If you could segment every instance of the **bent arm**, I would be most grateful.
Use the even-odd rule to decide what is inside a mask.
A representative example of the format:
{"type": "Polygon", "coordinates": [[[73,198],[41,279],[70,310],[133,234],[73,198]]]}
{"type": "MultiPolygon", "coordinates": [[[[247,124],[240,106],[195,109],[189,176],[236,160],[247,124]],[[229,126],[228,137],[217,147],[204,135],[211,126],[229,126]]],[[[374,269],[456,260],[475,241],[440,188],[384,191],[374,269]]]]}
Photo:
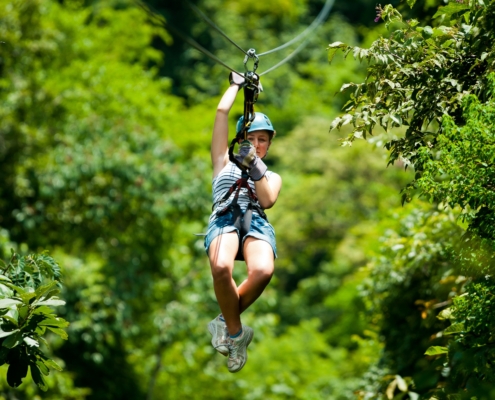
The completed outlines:
{"type": "Polygon", "coordinates": [[[272,173],[269,179],[265,176],[258,181],[254,181],[257,196],[260,204],[263,209],[268,209],[272,207],[276,202],[281,189],[282,181],[281,177],[277,173],[272,173]]]}
{"type": "Polygon", "coordinates": [[[213,177],[217,176],[222,169],[228,164],[228,147],[229,143],[228,138],[228,116],[239,90],[239,86],[236,84],[231,84],[231,85],[224,94],[218,105],[213,130],[211,148],[211,157],[213,168],[213,177]]]}

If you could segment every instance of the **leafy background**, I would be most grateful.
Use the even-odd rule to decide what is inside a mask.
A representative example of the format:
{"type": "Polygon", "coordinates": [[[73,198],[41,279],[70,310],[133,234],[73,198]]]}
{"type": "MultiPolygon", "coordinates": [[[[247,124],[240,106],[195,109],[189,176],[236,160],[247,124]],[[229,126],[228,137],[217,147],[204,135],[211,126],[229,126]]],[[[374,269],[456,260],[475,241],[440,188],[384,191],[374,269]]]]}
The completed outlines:
{"type": "MultiPolygon", "coordinates": [[[[35,365],[22,381],[8,380],[7,369],[16,363],[7,358],[0,374],[0,399],[337,399],[493,399],[493,320],[490,309],[493,296],[493,123],[494,1],[400,1],[378,7],[370,1],[336,2],[329,18],[293,60],[262,78],[264,89],[256,108],[270,115],[278,132],[267,162],[284,180],[282,195],[268,215],[276,230],[279,252],[274,279],[258,302],[242,318],[257,333],[249,349],[249,361],[241,373],[232,376],[210,345],[206,325],[218,312],[201,238],[194,235],[206,228],[210,205],[209,141],[216,104],[227,86],[226,71],[151,20],[145,11],[130,0],[0,0],[0,201],[0,258],[24,277],[19,261],[40,257],[62,271],[62,278],[47,276],[60,290],[44,320],[58,321],[62,330],[48,332],[39,350],[53,369],[39,381],[35,365]]],[[[265,51],[286,42],[307,27],[325,3],[321,0],[242,2],[199,0],[193,2],[242,47],[265,51]]],[[[148,1],[167,21],[240,71],[244,56],[210,28],[182,2],[148,1]]],[[[38,288],[25,281],[23,288],[0,291],[3,321],[29,303],[38,288]],[[27,304],[7,302],[18,296],[25,289],[27,304]]],[[[261,73],[290,53],[290,49],[260,59],[261,73]]],[[[17,343],[22,354],[34,354],[29,340],[17,343]]],[[[243,107],[239,97],[232,113],[232,128],[243,107]]],[[[241,280],[245,272],[240,262],[234,276],[241,280]]],[[[14,338],[14,326],[3,325],[1,329],[14,338]]]]}

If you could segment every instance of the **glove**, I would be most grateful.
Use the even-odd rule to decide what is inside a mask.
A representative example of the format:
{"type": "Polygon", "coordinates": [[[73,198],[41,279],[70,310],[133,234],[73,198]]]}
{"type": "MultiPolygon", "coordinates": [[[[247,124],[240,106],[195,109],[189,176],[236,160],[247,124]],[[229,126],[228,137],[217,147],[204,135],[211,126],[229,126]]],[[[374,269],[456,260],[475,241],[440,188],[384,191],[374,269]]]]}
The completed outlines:
{"type": "Polygon", "coordinates": [[[230,84],[235,84],[241,87],[242,87],[246,85],[246,81],[244,77],[244,76],[238,74],[234,72],[231,72],[229,75],[229,80],[230,84]]]}
{"type": "Polygon", "coordinates": [[[248,173],[251,178],[255,181],[259,181],[265,174],[267,170],[267,167],[261,159],[256,154],[256,150],[254,146],[248,140],[244,140],[239,147],[239,154],[234,154],[234,158],[241,164],[248,169],[248,173]]]}

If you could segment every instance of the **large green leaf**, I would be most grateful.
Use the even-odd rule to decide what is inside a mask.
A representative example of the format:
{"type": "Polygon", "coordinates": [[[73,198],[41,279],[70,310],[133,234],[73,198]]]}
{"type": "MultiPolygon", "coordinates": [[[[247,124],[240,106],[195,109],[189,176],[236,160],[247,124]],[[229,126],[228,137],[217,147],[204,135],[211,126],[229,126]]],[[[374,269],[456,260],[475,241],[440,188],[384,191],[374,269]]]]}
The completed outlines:
{"type": "Polygon", "coordinates": [[[436,13],[433,16],[434,19],[440,17],[444,15],[449,17],[459,12],[470,9],[468,2],[464,3],[455,2],[451,1],[446,6],[440,7],[436,13]]]}
{"type": "Polygon", "coordinates": [[[37,363],[29,363],[32,379],[41,390],[46,391],[48,390],[48,386],[44,380],[43,376],[40,371],[39,367],[37,363]]]}
{"type": "Polygon", "coordinates": [[[11,335],[10,335],[3,341],[2,346],[11,349],[19,345],[22,341],[22,332],[18,331],[11,335]]]}
{"type": "Polygon", "coordinates": [[[16,354],[15,356],[10,358],[10,364],[7,373],[7,381],[9,385],[13,387],[17,387],[21,384],[24,377],[26,377],[28,370],[28,363],[25,358],[20,356],[20,354],[16,354]]]}
{"type": "Polygon", "coordinates": [[[445,335],[449,335],[457,333],[460,333],[465,331],[465,326],[464,322],[461,322],[453,324],[444,330],[443,334],[445,335]]]}
{"type": "Polygon", "coordinates": [[[9,298],[11,299],[8,298],[4,299],[0,299],[0,308],[9,308],[16,305],[22,304],[22,301],[15,299],[9,298]]]}
{"type": "Polygon", "coordinates": [[[14,329],[16,330],[8,331],[10,332],[0,330],[0,338],[3,338],[11,335],[17,333],[15,332],[19,332],[19,329],[14,329]]]}
{"type": "Polygon", "coordinates": [[[47,328],[59,336],[63,339],[66,340],[68,339],[68,335],[63,329],[51,327],[52,326],[47,326],[47,328]]]}

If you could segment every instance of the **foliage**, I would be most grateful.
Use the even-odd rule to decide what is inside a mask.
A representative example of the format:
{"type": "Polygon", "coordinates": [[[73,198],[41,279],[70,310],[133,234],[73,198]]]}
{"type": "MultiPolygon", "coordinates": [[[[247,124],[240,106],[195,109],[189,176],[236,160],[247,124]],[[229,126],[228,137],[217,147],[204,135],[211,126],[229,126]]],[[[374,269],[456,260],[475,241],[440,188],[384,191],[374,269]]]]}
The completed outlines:
{"type": "MultiPolygon", "coordinates": [[[[333,120],[332,128],[343,126],[352,122],[353,130],[344,144],[351,144],[355,138],[365,137],[379,127],[386,129],[403,126],[407,128],[404,137],[388,141],[385,146],[390,152],[390,164],[400,159],[407,165],[414,165],[418,179],[424,171],[424,153],[435,153],[438,143],[438,136],[442,131],[443,115],[448,114],[457,123],[462,121],[462,101],[467,94],[477,94],[483,102],[492,92],[486,87],[488,73],[494,69],[495,53],[492,47],[495,30],[493,26],[495,7],[493,0],[486,3],[474,1],[467,3],[449,3],[434,15],[447,25],[421,27],[416,19],[403,22],[402,17],[390,4],[381,11],[381,18],[386,21],[387,26],[400,28],[392,32],[390,38],[380,38],[367,49],[351,46],[338,42],[329,45],[329,56],[331,60],[337,50],[342,49],[346,55],[352,51],[355,58],[368,61],[368,72],[366,81],[360,84],[348,83],[342,86],[341,91],[352,90],[351,97],[343,109],[348,113],[333,120]]],[[[415,185],[413,181],[404,192],[402,200],[408,200],[415,185]]]]}
{"type": "MultiPolygon", "coordinates": [[[[331,127],[341,127],[352,122],[353,131],[344,143],[350,145],[354,139],[375,133],[377,126],[386,129],[406,126],[405,136],[387,141],[385,145],[390,152],[389,163],[399,161],[415,169],[415,179],[403,189],[403,201],[410,201],[416,190],[443,212],[407,222],[410,232],[405,232],[403,243],[388,243],[379,265],[372,265],[379,275],[372,274],[372,290],[364,292],[372,301],[369,306],[374,313],[380,332],[384,336],[385,350],[381,363],[386,370],[411,380],[415,391],[430,399],[491,399],[494,380],[491,370],[492,358],[490,324],[492,316],[486,303],[491,295],[494,245],[492,180],[493,72],[495,56],[493,50],[495,2],[460,1],[441,6],[434,16],[439,25],[420,27],[415,19],[403,22],[401,15],[390,5],[380,9],[380,16],[392,30],[391,37],[378,39],[367,49],[336,43],[330,45],[330,59],[339,48],[369,62],[366,83],[343,85],[342,90],[354,88],[351,98],[344,108],[347,114],[334,120],[331,127]],[[450,208],[455,209],[467,231],[454,226],[450,208]],[[411,310],[403,312],[414,304],[421,307],[421,321],[411,310]],[[417,342],[431,360],[430,364],[415,348],[417,342]],[[442,311],[436,320],[436,310],[453,302],[452,306],[442,311]],[[419,243],[410,242],[407,237],[420,239],[419,243]],[[451,326],[443,325],[450,319],[451,326]],[[422,233],[416,237],[415,230],[422,233]]],[[[371,378],[371,389],[363,391],[363,398],[401,398],[406,392],[400,388],[397,379],[393,391],[389,376],[380,373],[371,378]]]]}
{"type": "Polygon", "coordinates": [[[7,377],[8,384],[13,387],[19,386],[27,374],[29,367],[33,381],[44,391],[48,389],[44,377],[53,369],[60,371],[61,367],[40,348],[40,344],[49,345],[43,336],[50,331],[63,339],[67,339],[67,334],[64,329],[70,324],[55,314],[51,307],[64,305],[65,301],[61,300],[56,296],[59,292],[61,274],[58,264],[46,252],[41,254],[35,254],[24,256],[14,253],[8,265],[2,262],[3,266],[0,278],[0,340],[1,344],[0,359],[0,365],[8,364],[7,377]]]}
{"type": "MultiPolygon", "coordinates": [[[[48,391],[41,394],[28,375],[14,392],[0,377],[0,397],[24,399],[202,399],[213,393],[216,399],[246,398],[350,399],[370,364],[376,365],[383,347],[390,356],[375,376],[384,390],[412,391],[414,374],[404,370],[402,379],[392,369],[410,353],[414,371],[422,369],[422,354],[430,344],[446,347],[444,338],[431,342],[422,336],[447,323],[434,320],[427,288],[430,283],[439,300],[449,298],[439,276],[445,273],[445,244],[433,245],[420,237],[424,233],[441,242],[441,226],[456,227],[451,219],[413,215],[399,233],[400,239],[416,247],[424,265],[415,264],[400,252],[404,263],[392,261],[397,252],[384,249],[383,268],[375,273],[363,267],[384,236],[386,244],[396,244],[390,234],[410,209],[397,210],[397,193],[409,178],[398,166],[382,171],[385,154],[379,148],[372,151],[362,142],[343,152],[335,136],[328,137],[327,113],[333,114],[347,99],[333,96],[344,81],[360,81],[366,67],[335,56],[329,80],[324,45],[339,39],[355,45],[364,36],[367,43],[384,33],[382,24],[372,29],[375,3],[365,0],[358,3],[370,10],[350,18],[369,21],[368,28],[359,27],[334,13],[296,59],[262,78],[265,89],[256,108],[269,113],[279,131],[266,162],[283,177],[284,187],[278,203],[268,216],[276,228],[280,256],[273,281],[257,302],[243,316],[243,322],[255,328],[255,338],[249,349],[249,362],[239,375],[226,372],[225,359],[214,353],[205,326],[218,312],[201,238],[192,234],[204,231],[209,211],[209,140],[215,107],[226,84],[224,68],[212,65],[194,50],[185,50],[162,29],[152,24],[145,13],[128,0],[96,1],[0,1],[0,86],[0,174],[4,180],[0,190],[0,252],[12,247],[22,255],[47,247],[64,268],[62,316],[70,322],[67,341],[50,334],[46,338],[64,371],[44,377],[48,391]],[[408,344],[421,337],[418,347],[402,346],[398,355],[380,338],[403,334],[408,344]],[[388,328],[380,331],[381,313],[377,310],[369,323],[363,316],[366,304],[393,315],[388,328]],[[411,315],[406,316],[390,311],[393,301],[409,307],[411,315]],[[390,280],[385,272],[398,269],[405,278],[402,285],[390,280]],[[358,296],[365,278],[370,279],[368,297],[358,296]],[[406,300],[414,298],[427,303],[410,306],[406,300]],[[388,284],[389,292],[378,291],[379,283],[388,284]],[[423,319],[419,306],[427,310],[428,318],[423,319]],[[423,231],[409,224],[425,223],[423,231]],[[410,288],[412,292],[402,300],[401,295],[410,288]]],[[[254,6],[221,0],[195,2],[226,32],[245,47],[273,48],[305,28],[324,2],[267,0],[254,6]]],[[[167,16],[228,63],[242,69],[242,58],[191,13],[175,13],[185,2],[166,2],[167,16]]],[[[289,53],[291,49],[262,60],[264,70],[289,53]]],[[[238,264],[233,274],[238,283],[245,277],[243,265],[238,264]]],[[[377,147],[401,131],[372,139],[377,147]]],[[[231,116],[233,123],[242,108],[240,95],[231,116]]],[[[356,2],[336,4],[341,10],[355,8],[356,2]]]]}
{"type": "MultiPolygon", "coordinates": [[[[493,196],[493,187],[494,171],[492,166],[493,152],[493,137],[492,126],[495,121],[494,104],[493,99],[483,103],[474,95],[464,97],[462,117],[466,123],[457,126],[449,115],[444,116],[442,126],[442,134],[439,135],[435,153],[419,151],[424,167],[423,173],[416,183],[419,190],[432,201],[441,201],[453,207],[460,206],[463,210],[463,219],[468,222],[468,229],[459,251],[465,274],[480,276],[493,273],[494,264],[493,253],[495,238],[493,227],[495,200],[493,196]]],[[[493,75],[488,77],[492,82],[487,90],[494,90],[493,75]]]]}
{"type": "MultiPolygon", "coordinates": [[[[445,340],[437,333],[447,327],[445,322],[436,318],[438,311],[451,303],[453,297],[462,292],[466,279],[458,276],[458,272],[451,262],[454,243],[444,240],[445,237],[454,238],[459,236],[462,231],[456,224],[454,215],[435,210],[429,210],[425,204],[423,210],[413,209],[403,218],[398,220],[398,225],[387,230],[385,236],[381,238],[382,246],[381,252],[367,267],[370,274],[362,287],[362,296],[366,299],[369,318],[377,328],[384,341],[384,348],[382,356],[378,364],[379,369],[388,372],[380,376],[374,376],[376,388],[362,391],[363,398],[393,398],[386,395],[390,389],[393,380],[390,375],[398,375],[409,381],[417,394],[426,394],[433,388],[443,385],[442,369],[435,363],[430,363],[424,356],[425,351],[435,346],[445,345],[445,340]]],[[[400,385],[396,384],[396,390],[400,393],[400,385]]]]}
{"type": "Polygon", "coordinates": [[[456,297],[452,306],[444,311],[439,317],[451,320],[452,324],[445,332],[445,334],[455,335],[455,339],[449,344],[448,355],[445,366],[452,371],[449,377],[448,383],[443,391],[444,393],[455,392],[462,388],[465,393],[461,398],[470,398],[474,396],[479,399],[488,399],[494,396],[493,385],[495,378],[492,366],[495,359],[495,353],[493,347],[494,313],[491,305],[493,301],[493,292],[495,285],[492,278],[488,276],[478,282],[473,283],[467,288],[467,292],[462,296],[456,297]]]}

